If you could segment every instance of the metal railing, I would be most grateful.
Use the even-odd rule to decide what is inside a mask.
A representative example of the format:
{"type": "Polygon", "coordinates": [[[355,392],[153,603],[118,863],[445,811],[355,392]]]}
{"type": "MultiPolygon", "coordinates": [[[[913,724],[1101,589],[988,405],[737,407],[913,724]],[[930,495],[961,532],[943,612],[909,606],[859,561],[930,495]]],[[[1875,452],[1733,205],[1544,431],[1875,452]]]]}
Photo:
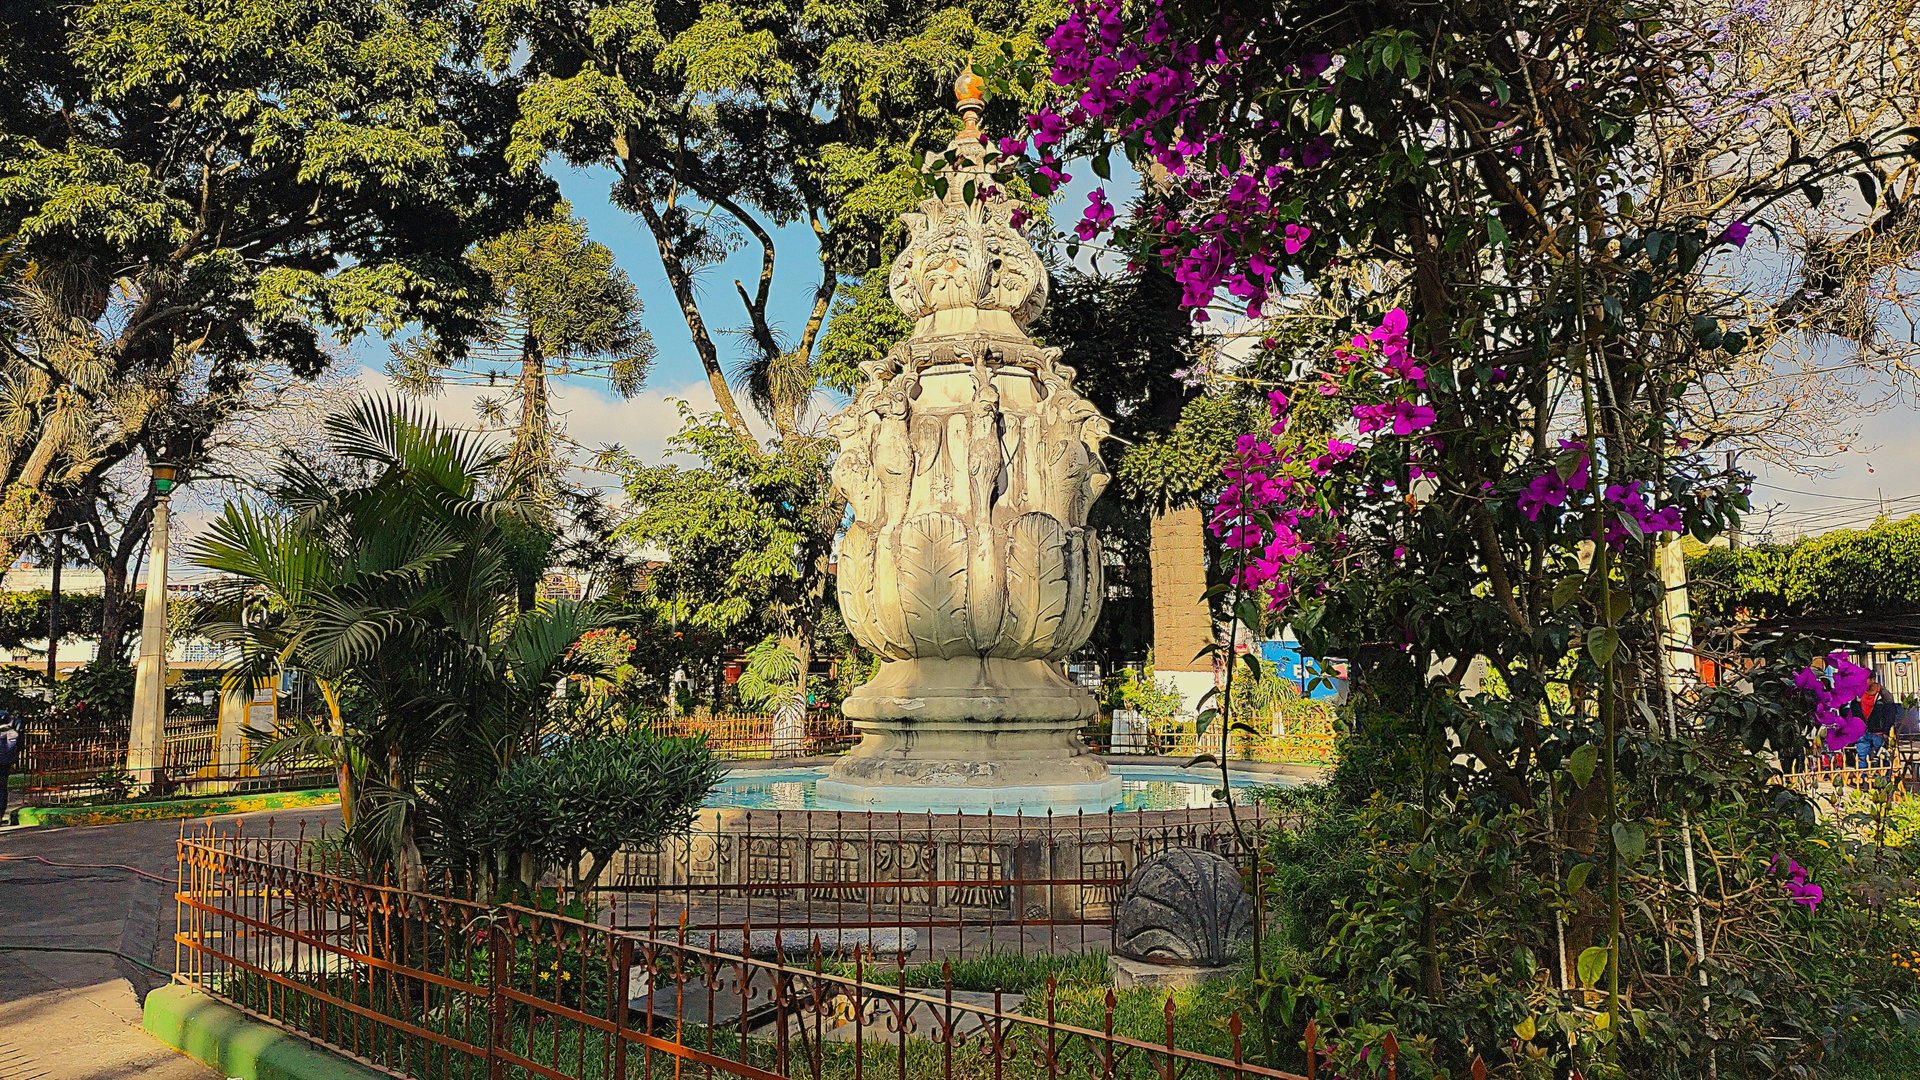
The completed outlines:
{"type": "MultiPolygon", "coordinates": [[[[1173,847],[1203,848],[1240,861],[1235,822],[1224,807],[1197,809],[1035,815],[788,811],[707,811],[691,831],[652,847],[618,852],[599,890],[615,926],[648,931],[682,926],[695,935],[718,931],[732,940],[757,932],[763,949],[772,933],[803,943],[812,939],[873,944],[883,933],[889,948],[928,962],[993,952],[1020,955],[1108,948],[1118,899],[1131,872],[1144,860],[1173,847]]],[[[1273,820],[1259,803],[1238,807],[1239,827],[1250,838],[1273,820]]]]}
{"type": "Polygon", "coordinates": [[[815,709],[789,720],[770,714],[697,714],[650,719],[649,728],[659,734],[681,736],[704,735],[716,755],[726,760],[750,760],[842,754],[860,740],[857,730],[835,710],[815,709]]]}
{"type": "Polygon", "coordinates": [[[21,801],[24,805],[43,806],[117,803],[137,799],[274,790],[330,784],[333,769],[324,763],[307,761],[230,764],[222,762],[218,742],[218,717],[197,712],[168,713],[160,766],[129,772],[127,765],[130,725],[127,719],[31,717],[24,726],[23,756],[16,767],[25,778],[21,801]]]}
{"type": "MultiPolygon", "coordinates": [[[[1258,1062],[1272,1038],[1236,1013],[1187,1015],[1171,996],[1149,1004],[1091,984],[1062,985],[1051,977],[1025,994],[955,988],[951,965],[918,986],[903,956],[875,965],[862,953],[831,968],[818,948],[799,964],[757,959],[721,944],[719,933],[636,933],[529,909],[420,894],[344,877],[310,861],[306,844],[209,833],[180,840],[176,977],[251,1013],[394,1076],[575,1080],[642,1077],[827,1078],[1177,1080],[1308,1080],[1329,1075],[1314,1028],[1304,1039],[1304,1075],[1258,1062]]],[[[1398,1044],[1388,1035],[1374,1060],[1394,1076],[1398,1044]]]]}

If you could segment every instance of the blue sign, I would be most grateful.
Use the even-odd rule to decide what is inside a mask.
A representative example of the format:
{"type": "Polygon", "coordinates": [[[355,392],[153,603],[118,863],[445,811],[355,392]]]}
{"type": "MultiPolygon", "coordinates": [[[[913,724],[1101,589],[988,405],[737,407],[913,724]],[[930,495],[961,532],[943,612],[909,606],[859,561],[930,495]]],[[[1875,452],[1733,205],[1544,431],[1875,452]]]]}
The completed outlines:
{"type": "Polygon", "coordinates": [[[1324,665],[1318,658],[1302,656],[1300,643],[1294,641],[1275,640],[1260,643],[1261,657],[1276,666],[1279,677],[1294,684],[1305,697],[1314,700],[1334,700],[1344,688],[1345,680],[1336,673],[1344,671],[1344,664],[1324,665]]]}

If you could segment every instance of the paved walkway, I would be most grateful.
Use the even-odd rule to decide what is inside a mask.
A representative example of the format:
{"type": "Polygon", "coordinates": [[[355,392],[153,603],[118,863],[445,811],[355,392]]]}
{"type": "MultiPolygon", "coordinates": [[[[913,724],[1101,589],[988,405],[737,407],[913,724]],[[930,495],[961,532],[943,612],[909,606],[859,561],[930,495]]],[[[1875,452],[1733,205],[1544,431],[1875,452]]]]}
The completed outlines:
{"type": "MultiPolygon", "coordinates": [[[[11,829],[0,831],[0,1080],[219,1080],[214,1073],[144,1035],[140,1029],[140,1001],[173,967],[175,848],[180,822],[140,822],[120,825],[61,829],[11,829]],[[22,951],[20,946],[102,950],[97,952],[22,951]],[[112,953],[134,957],[160,971],[145,970],[112,953]]],[[[249,831],[273,819],[283,828],[303,817],[332,824],[338,815],[330,811],[264,813],[245,816],[249,831]]]]}

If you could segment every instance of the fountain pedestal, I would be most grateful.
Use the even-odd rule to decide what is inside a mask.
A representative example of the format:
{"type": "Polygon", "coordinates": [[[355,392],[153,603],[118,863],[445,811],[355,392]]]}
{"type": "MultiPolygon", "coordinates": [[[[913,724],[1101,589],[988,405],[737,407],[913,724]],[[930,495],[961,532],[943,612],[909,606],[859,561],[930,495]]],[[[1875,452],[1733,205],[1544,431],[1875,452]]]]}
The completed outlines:
{"type": "Polygon", "coordinates": [[[1120,779],[1079,740],[1078,731],[1096,712],[1091,697],[1043,660],[972,657],[897,660],[885,663],[873,681],[851,694],[842,708],[863,733],[861,741],[815,789],[820,799],[862,809],[906,805],[948,812],[1008,811],[1037,803],[1053,805],[1061,812],[1100,812],[1113,806],[1121,793],[1120,779]]]}
{"type": "Polygon", "coordinates": [[[820,798],[848,807],[902,805],[972,811],[1049,801],[1065,809],[1107,809],[1118,797],[1121,783],[1080,741],[1076,731],[1096,713],[1092,696],[1064,678],[1059,665],[1090,636],[1103,599],[1100,547],[1087,513],[1109,482],[1098,450],[1109,432],[1105,418],[1073,388],[1074,371],[1025,333],[1047,302],[1046,267],[1011,221],[1014,208],[999,195],[985,162],[988,142],[978,128],[979,82],[969,73],[956,86],[965,125],[949,149],[946,192],[905,217],[910,239],[890,270],[890,296],[915,323],[914,332],[882,360],[865,363],[866,383],[828,428],[840,445],[832,479],[854,514],[837,559],[839,608],[852,636],[884,661],[875,678],[849,696],[843,708],[863,738],[817,787],[820,798]]]}

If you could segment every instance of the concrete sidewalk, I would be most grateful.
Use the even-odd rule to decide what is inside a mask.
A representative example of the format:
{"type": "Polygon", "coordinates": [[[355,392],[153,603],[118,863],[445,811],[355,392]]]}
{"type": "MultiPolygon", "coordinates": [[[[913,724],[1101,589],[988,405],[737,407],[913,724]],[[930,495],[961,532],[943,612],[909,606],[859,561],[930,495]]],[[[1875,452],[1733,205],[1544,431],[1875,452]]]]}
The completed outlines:
{"type": "MultiPolygon", "coordinates": [[[[181,822],[161,821],[67,829],[10,829],[0,833],[0,1080],[220,1080],[213,1073],[141,1032],[141,999],[173,969],[175,846],[181,822]],[[23,951],[9,946],[98,950],[91,952],[23,951]],[[129,956],[160,970],[145,970],[114,954],[129,956]],[[58,866],[31,861],[36,856],[58,866]]],[[[271,812],[244,816],[247,829],[294,829],[303,818],[312,826],[337,824],[337,810],[271,812]]]]}

